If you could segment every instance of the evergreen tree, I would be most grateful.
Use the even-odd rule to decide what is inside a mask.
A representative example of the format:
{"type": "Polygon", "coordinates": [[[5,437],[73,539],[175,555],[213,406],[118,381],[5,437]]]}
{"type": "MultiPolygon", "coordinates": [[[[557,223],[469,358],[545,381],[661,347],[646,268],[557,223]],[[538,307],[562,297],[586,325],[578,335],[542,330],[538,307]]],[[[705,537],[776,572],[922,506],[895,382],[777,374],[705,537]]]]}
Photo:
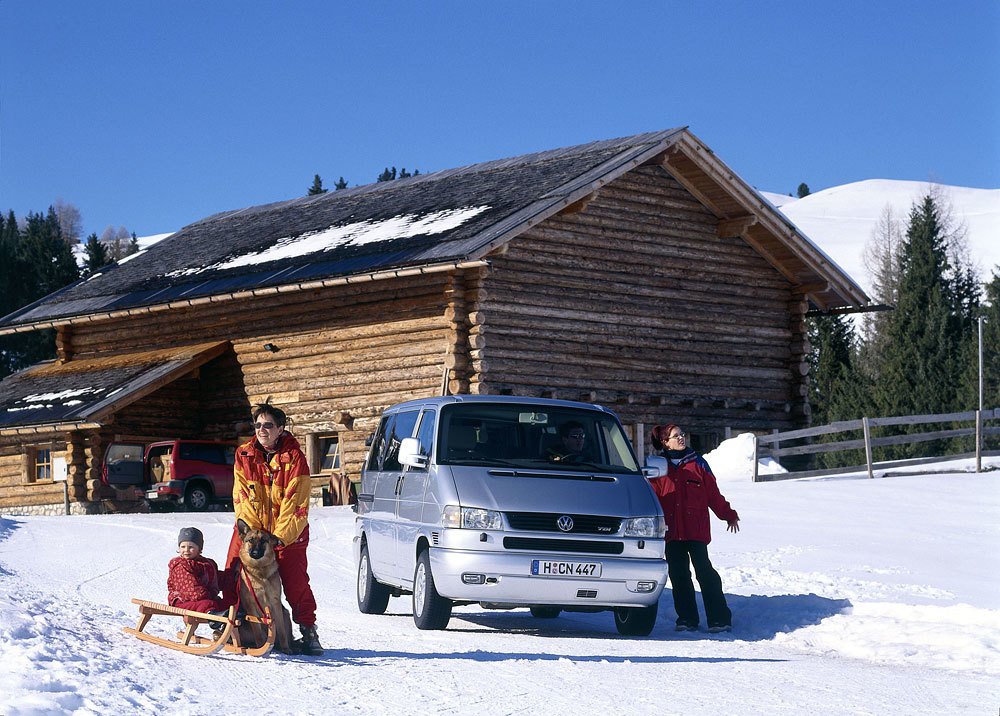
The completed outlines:
{"type": "Polygon", "coordinates": [[[810,189],[806,183],[800,183],[797,189],[797,196],[801,199],[811,194],[810,189]]]}
{"type": "Polygon", "coordinates": [[[126,255],[132,255],[140,251],[140,247],[136,233],[132,232],[126,251],[126,255]]]}
{"type": "Polygon", "coordinates": [[[340,190],[345,189],[349,186],[347,182],[342,175],[334,185],[335,190],[340,190]]]}
{"type": "Polygon", "coordinates": [[[395,180],[397,177],[397,171],[395,165],[391,169],[387,167],[377,178],[377,182],[385,182],[395,180]]]}
{"type": "Polygon", "coordinates": [[[85,244],[86,260],[84,268],[84,273],[88,276],[92,275],[111,262],[107,249],[104,244],[100,242],[96,233],[92,233],[87,239],[85,244]]]}
{"type": "Polygon", "coordinates": [[[810,402],[812,409],[812,422],[816,424],[825,424],[829,422],[829,406],[835,395],[835,385],[845,379],[852,370],[853,338],[853,329],[848,317],[840,315],[821,315],[809,319],[808,334],[811,349],[808,359],[810,370],[810,402]]]}
{"type": "MultiPolygon", "coordinates": [[[[929,194],[912,207],[905,239],[901,247],[897,309],[890,314],[887,324],[887,347],[881,361],[875,400],[880,414],[889,416],[948,412],[956,406],[959,358],[962,335],[960,322],[954,312],[953,293],[948,280],[949,265],[944,229],[935,199],[929,194]]],[[[911,457],[939,450],[940,446],[928,443],[887,448],[888,457],[911,457]]]]}
{"type": "MultiPolygon", "coordinates": [[[[79,271],[70,246],[63,238],[59,218],[51,207],[46,215],[29,213],[21,230],[12,210],[0,228],[0,254],[3,258],[4,269],[1,311],[6,315],[59,289],[79,278],[79,271]]],[[[0,378],[34,363],[54,355],[54,331],[48,330],[0,337],[0,378]]]]}
{"type": "Polygon", "coordinates": [[[311,196],[325,193],[328,191],[323,187],[322,182],[320,175],[315,174],[312,184],[308,190],[307,195],[311,196]]]}

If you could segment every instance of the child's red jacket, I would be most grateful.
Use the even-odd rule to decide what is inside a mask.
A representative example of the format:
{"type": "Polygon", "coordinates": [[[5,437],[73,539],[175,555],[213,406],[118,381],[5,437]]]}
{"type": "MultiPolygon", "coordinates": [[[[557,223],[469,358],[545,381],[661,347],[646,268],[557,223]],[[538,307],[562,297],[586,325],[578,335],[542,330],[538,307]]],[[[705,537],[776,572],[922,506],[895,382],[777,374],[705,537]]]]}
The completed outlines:
{"type": "Polygon", "coordinates": [[[179,602],[186,602],[218,599],[220,589],[218,568],[216,562],[209,558],[200,555],[192,558],[175,557],[168,564],[168,577],[167,581],[168,595],[168,604],[173,605],[179,602]]]}

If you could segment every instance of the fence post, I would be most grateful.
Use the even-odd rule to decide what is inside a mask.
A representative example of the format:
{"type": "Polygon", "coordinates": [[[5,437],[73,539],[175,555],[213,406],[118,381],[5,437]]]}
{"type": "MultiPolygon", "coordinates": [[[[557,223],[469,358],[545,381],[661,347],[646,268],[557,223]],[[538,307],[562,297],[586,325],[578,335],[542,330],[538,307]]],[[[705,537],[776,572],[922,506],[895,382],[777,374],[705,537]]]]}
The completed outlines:
{"type": "Polygon", "coordinates": [[[980,473],[982,468],[981,464],[982,460],[982,410],[976,410],[976,430],[975,434],[976,446],[976,472],[980,473]]]}
{"type": "Polygon", "coordinates": [[[867,470],[869,479],[873,479],[873,469],[872,452],[870,428],[868,417],[862,417],[864,438],[867,470]]]}
{"type": "Polygon", "coordinates": [[[758,480],[758,439],[756,433],[753,436],[753,472],[752,481],[756,483],[758,480]]]}

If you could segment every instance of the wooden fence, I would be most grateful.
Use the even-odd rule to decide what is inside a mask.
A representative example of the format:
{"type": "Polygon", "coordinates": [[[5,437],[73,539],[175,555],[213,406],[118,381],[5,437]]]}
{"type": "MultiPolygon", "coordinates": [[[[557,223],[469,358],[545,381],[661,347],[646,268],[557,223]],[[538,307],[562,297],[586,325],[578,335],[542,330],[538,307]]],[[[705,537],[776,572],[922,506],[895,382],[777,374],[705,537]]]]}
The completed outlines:
{"type": "Polygon", "coordinates": [[[976,472],[981,471],[983,437],[1000,435],[1000,427],[984,426],[984,421],[1000,419],[1000,409],[943,414],[874,418],[835,422],[827,425],[783,432],[774,431],[771,435],[755,436],[754,482],[781,480],[867,470],[869,478],[874,477],[874,469],[924,464],[940,461],[943,457],[923,458],[873,463],[872,452],[874,447],[906,444],[975,435],[975,452],[947,456],[953,458],[976,456],[976,472]],[[859,449],[864,449],[866,461],[864,465],[761,475],[758,471],[758,460],[762,457],[782,457],[859,449]],[[941,423],[968,423],[974,423],[969,427],[944,429],[935,431],[872,438],[872,429],[885,426],[918,425],[941,423]],[[862,431],[864,438],[809,444],[782,448],[781,443],[850,431],[862,431]]]}

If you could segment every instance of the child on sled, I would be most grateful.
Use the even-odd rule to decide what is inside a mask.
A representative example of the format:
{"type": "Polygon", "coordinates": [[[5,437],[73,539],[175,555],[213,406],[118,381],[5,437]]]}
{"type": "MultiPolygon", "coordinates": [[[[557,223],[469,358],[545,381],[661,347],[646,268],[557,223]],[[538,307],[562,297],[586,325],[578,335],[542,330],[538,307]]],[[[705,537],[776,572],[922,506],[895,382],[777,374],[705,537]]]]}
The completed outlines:
{"type": "Polygon", "coordinates": [[[201,555],[205,542],[202,532],[195,527],[185,527],[180,530],[178,537],[178,557],[171,559],[168,565],[168,605],[176,607],[206,613],[224,614],[236,601],[235,581],[229,572],[220,572],[215,561],[201,555]]]}

